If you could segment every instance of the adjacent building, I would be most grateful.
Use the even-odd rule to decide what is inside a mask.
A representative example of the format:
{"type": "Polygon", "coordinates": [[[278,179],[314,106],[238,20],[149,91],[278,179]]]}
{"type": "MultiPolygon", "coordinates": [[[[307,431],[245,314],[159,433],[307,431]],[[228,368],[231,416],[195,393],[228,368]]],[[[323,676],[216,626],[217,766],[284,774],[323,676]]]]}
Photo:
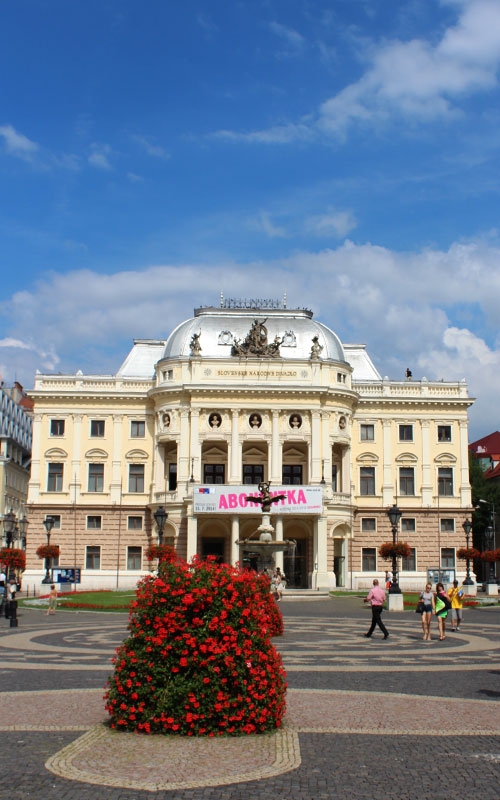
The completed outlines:
{"type": "Polygon", "coordinates": [[[19,524],[19,520],[25,520],[31,459],[32,435],[32,402],[26,395],[21,385],[16,381],[13,386],[7,386],[2,382],[0,386],[0,512],[2,521],[9,515],[8,520],[11,524],[3,524],[3,543],[20,547],[24,546],[25,526],[19,524]]]}
{"type": "Polygon", "coordinates": [[[60,546],[59,568],[80,568],[83,587],[123,587],[133,585],[150,566],[144,553],[159,538],[153,515],[161,506],[168,515],[162,534],[185,557],[213,555],[231,563],[242,562],[259,569],[259,557],[250,544],[260,521],[259,507],[245,499],[264,481],[286,498],[273,506],[271,518],[275,539],[293,541],[293,548],[277,555],[291,586],[365,588],[390,566],[377,555],[380,544],[392,538],[386,510],[396,502],[403,514],[397,536],[410,544],[412,555],[401,564],[400,582],[403,588],[423,586],[428,568],[445,567],[463,574],[463,564],[455,560],[456,549],[464,544],[463,523],[471,509],[468,469],[468,409],[472,402],[465,381],[412,380],[410,371],[402,381],[380,376],[364,345],[346,344],[307,309],[287,309],[286,303],[268,300],[228,301],[221,297],[220,307],[200,307],[164,340],[137,340],[116,375],[37,375],[31,396],[34,402],[33,458],[29,495],[28,582],[40,580],[44,572],[34,551],[45,540],[44,519],[53,517],[51,542],[60,546]]]}

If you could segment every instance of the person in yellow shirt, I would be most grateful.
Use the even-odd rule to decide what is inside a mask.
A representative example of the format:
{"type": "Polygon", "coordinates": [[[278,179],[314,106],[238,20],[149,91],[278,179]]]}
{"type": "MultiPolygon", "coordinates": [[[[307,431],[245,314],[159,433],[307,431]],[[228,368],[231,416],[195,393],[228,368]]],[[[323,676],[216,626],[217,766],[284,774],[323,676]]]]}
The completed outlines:
{"type": "Polygon", "coordinates": [[[463,603],[464,593],[463,586],[459,587],[458,581],[454,579],[453,587],[449,589],[448,594],[452,605],[451,612],[451,631],[459,631],[463,616],[463,603]]]}

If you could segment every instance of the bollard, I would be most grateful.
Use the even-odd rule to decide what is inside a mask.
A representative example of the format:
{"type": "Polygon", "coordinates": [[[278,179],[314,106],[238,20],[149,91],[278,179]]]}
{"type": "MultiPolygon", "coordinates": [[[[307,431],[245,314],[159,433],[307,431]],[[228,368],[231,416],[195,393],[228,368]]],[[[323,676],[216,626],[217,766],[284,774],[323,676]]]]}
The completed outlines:
{"type": "Polygon", "coordinates": [[[17,611],[18,601],[14,599],[9,602],[10,608],[10,627],[18,627],[17,611]]]}

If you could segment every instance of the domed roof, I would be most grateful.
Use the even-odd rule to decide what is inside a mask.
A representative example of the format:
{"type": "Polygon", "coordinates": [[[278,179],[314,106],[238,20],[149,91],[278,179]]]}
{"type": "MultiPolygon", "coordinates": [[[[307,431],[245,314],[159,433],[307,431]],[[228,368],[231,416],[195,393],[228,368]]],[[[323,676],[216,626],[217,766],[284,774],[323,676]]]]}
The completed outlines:
{"type": "Polygon", "coordinates": [[[264,307],[252,308],[210,308],[195,309],[195,316],[183,322],[170,334],[165,347],[163,358],[169,359],[192,356],[193,336],[200,346],[199,358],[225,358],[238,357],[238,350],[243,357],[258,357],[267,353],[242,352],[252,329],[257,328],[260,335],[259,342],[265,342],[264,349],[268,344],[272,348],[274,342],[279,342],[279,357],[283,359],[311,359],[311,351],[316,340],[319,358],[341,362],[346,362],[341,340],[328,327],[312,319],[313,315],[311,311],[304,309],[268,308],[264,307]]]}

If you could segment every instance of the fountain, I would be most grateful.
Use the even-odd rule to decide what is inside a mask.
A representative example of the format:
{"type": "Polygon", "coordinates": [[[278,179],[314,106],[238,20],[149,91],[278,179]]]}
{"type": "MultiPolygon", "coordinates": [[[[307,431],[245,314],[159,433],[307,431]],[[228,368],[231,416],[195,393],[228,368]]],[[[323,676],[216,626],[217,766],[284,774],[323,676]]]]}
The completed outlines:
{"type": "Polygon", "coordinates": [[[284,540],[278,541],[273,538],[274,529],[270,521],[271,505],[285,499],[286,495],[271,496],[269,492],[270,482],[263,481],[257,484],[261,497],[251,496],[244,498],[249,502],[261,505],[262,509],[262,520],[255,532],[248,537],[237,541],[238,545],[248,548],[249,554],[257,556],[258,562],[258,569],[265,570],[274,569],[274,553],[282,551],[294,551],[296,547],[296,540],[284,540]]]}

